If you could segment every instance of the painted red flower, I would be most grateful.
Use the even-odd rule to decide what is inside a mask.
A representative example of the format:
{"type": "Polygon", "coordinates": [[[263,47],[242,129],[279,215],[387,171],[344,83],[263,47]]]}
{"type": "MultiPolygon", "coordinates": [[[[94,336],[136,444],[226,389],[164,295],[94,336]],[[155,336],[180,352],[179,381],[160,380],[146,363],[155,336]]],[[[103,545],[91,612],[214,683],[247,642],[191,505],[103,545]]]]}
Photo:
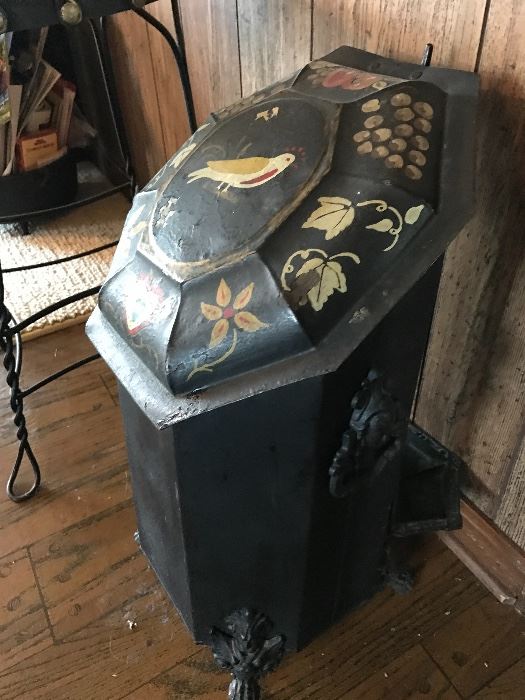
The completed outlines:
{"type": "Polygon", "coordinates": [[[213,348],[222,342],[228,333],[231,320],[241,331],[254,332],[269,325],[262,322],[253,314],[244,310],[251,299],[254,287],[253,281],[239,293],[231,304],[232,293],[230,288],[224,279],[221,279],[216,296],[216,305],[201,302],[201,312],[207,320],[216,322],[212,330],[209,347],[213,348]]]}
{"type": "Polygon", "coordinates": [[[377,75],[355,69],[339,69],[329,72],[324,78],[322,84],[325,88],[334,88],[339,87],[346,90],[361,90],[370,87],[379,79],[377,75]]]}

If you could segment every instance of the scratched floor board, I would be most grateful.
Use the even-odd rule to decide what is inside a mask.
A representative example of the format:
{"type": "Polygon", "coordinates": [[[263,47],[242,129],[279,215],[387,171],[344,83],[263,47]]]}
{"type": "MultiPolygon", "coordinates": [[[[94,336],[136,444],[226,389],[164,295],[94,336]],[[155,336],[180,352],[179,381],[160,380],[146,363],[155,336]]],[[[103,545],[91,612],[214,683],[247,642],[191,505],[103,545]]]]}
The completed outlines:
{"type": "Polygon", "coordinates": [[[130,599],[144,594],[144,585],[136,583],[144,577],[147,566],[145,558],[138,551],[132,535],[136,527],[132,504],[128,504],[89,519],[62,532],[56,533],[34,545],[30,550],[36,573],[48,611],[55,638],[62,639],[130,599]],[[108,541],[107,535],[109,531],[112,538],[108,541]]]}
{"type": "Polygon", "coordinates": [[[452,681],[463,697],[470,697],[515,663],[525,656],[525,619],[515,614],[514,609],[502,607],[493,596],[488,595],[477,605],[473,606],[457,617],[449,625],[422,642],[425,648],[433,659],[452,681]]]}
{"type": "Polygon", "coordinates": [[[473,696],[477,700],[523,700],[523,689],[525,686],[525,658],[521,658],[520,660],[473,696]]]}
{"type": "MultiPolygon", "coordinates": [[[[10,700],[226,700],[227,675],[217,670],[208,649],[196,647],[133,541],[135,522],[114,378],[100,361],[38,392],[31,406],[35,448],[43,466],[45,487],[35,500],[19,506],[0,498],[0,699],[10,700]]],[[[279,669],[265,681],[266,700],[406,700],[410,698],[453,700],[474,696],[491,699],[521,700],[524,681],[525,620],[495,602],[438,538],[428,538],[416,552],[414,562],[418,570],[418,584],[412,593],[401,598],[386,590],[333,627],[300,653],[287,656],[279,669]]],[[[28,343],[25,356],[28,383],[91,350],[81,327],[28,343]]],[[[8,425],[2,425],[0,435],[2,475],[6,475],[15,447],[8,425]]],[[[11,417],[0,402],[0,422],[11,417]]],[[[6,389],[0,390],[0,401],[7,399],[6,389]]]]}
{"type": "Polygon", "coordinates": [[[27,550],[21,549],[8,556],[0,559],[0,608],[1,612],[0,633],[0,667],[4,670],[14,665],[52,645],[51,632],[47,622],[46,611],[37,588],[31,563],[27,550]]]}

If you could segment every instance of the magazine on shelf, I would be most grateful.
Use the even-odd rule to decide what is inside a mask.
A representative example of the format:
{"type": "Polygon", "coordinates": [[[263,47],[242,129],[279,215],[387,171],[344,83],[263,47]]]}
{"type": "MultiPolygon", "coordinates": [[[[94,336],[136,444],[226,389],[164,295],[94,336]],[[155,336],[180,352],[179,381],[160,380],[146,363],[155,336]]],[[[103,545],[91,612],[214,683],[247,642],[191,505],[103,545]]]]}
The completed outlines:
{"type": "Polygon", "coordinates": [[[75,138],[85,141],[91,137],[93,131],[77,110],[74,118],[76,86],[62,77],[60,72],[43,57],[49,29],[44,29],[17,34],[11,45],[12,35],[0,35],[0,175],[4,176],[44,166],[66,154],[68,148],[70,129],[73,118],[75,124],[75,138]]]}

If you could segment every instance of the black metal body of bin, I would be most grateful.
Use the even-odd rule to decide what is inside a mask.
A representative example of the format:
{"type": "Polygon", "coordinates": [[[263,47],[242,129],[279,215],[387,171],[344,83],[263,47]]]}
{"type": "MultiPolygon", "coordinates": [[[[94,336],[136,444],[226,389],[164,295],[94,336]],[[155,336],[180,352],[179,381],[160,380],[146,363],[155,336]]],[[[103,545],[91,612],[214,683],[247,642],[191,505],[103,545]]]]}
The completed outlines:
{"type": "Polygon", "coordinates": [[[409,421],[430,328],[444,249],[469,218],[473,205],[473,150],[477,79],[469,73],[406,64],[344,47],[285,81],[212,116],[136,198],[97,308],[88,325],[88,334],[119,379],[141,546],[196,641],[212,645],[218,663],[233,674],[230,698],[259,698],[258,678],[277,664],[284,649],[298,650],[349,609],[363,602],[388,581],[402,589],[410,581],[391,561],[392,539],[426,530],[459,527],[459,460],[409,421]],[[271,636],[269,618],[279,634],[271,636]]]}

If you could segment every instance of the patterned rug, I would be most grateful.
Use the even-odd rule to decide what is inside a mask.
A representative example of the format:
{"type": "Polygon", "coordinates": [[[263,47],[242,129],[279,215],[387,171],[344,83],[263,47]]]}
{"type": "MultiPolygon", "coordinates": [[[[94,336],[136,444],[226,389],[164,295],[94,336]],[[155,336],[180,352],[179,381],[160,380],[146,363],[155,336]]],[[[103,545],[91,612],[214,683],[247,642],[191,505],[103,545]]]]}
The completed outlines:
{"type": "MultiPolygon", "coordinates": [[[[130,203],[123,195],[119,194],[74,210],[61,217],[32,227],[30,235],[23,235],[16,225],[0,225],[0,259],[4,270],[30,264],[34,264],[70,256],[118,240],[130,203]]],[[[6,304],[17,321],[21,321],[45,307],[77,292],[100,285],[106,277],[115,247],[100,252],[73,260],[32,270],[4,274],[6,304]]],[[[89,297],[58,310],[29,326],[23,334],[24,341],[86,320],[96,304],[96,297],[89,297]]]]}

